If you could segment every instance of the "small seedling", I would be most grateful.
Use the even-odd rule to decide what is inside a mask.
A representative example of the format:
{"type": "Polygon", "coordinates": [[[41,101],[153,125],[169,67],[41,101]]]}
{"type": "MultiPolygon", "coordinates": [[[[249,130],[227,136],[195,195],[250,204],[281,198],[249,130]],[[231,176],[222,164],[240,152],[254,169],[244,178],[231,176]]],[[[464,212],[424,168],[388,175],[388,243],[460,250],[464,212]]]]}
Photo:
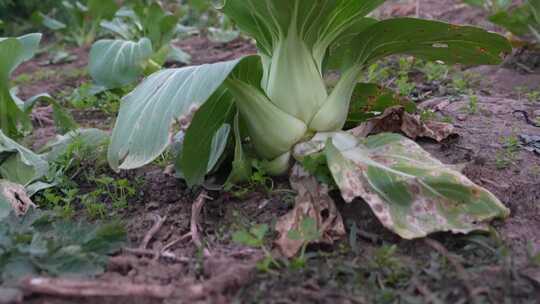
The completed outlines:
{"type": "Polygon", "coordinates": [[[536,253],[532,243],[531,242],[528,247],[528,255],[530,263],[538,267],[540,267],[540,251],[537,252],[536,253]]]}
{"type": "Polygon", "coordinates": [[[517,136],[513,135],[503,139],[503,150],[497,152],[495,162],[497,169],[504,169],[516,162],[520,148],[520,142],[517,136]]]}
{"type": "Polygon", "coordinates": [[[525,94],[525,95],[529,102],[540,102],[540,91],[532,91],[525,94]]]}
{"type": "Polygon", "coordinates": [[[425,109],[420,112],[420,120],[423,122],[431,121],[435,120],[436,116],[436,112],[430,109],[425,109]]]}
{"type": "Polygon", "coordinates": [[[242,185],[226,185],[225,189],[230,190],[233,196],[239,198],[243,198],[248,194],[257,191],[261,191],[264,193],[269,193],[273,191],[274,187],[274,182],[272,178],[268,174],[263,163],[259,161],[253,161],[252,163],[253,171],[247,182],[242,185]]]}
{"type": "Polygon", "coordinates": [[[478,96],[473,94],[472,93],[469,97],[469,103],[468,112],[471,114],[476,114],[478,111],[478,96]]]}
{"type": "Polygon", "coordinates": [[[262,271],[266,272],[270,272],[272,267],[280,268],[282,266],[273,257],[271,253],[267,248],[265,244],[265,238],[269,231],[269,227],[266,223],[254,226],[248,230],[242,230],[238,231],[233,234],[233,240],[234,242],[242,245],[261,249],[265,255],[265,258],[258,263],[257,268],[262,271]]]}
{"type": "Polygon", "coordinates": [[[427,78],[428,82],[438,81],[441,82],[445,80],[448,76],[449,71],[449,67],[448,66],[444,64],[431,62],[427,62],[422,69],[427,78]]]}
{"type": "Polygon", "coordinates": [[[303,243],[300,253],[300,255],[291,261],[291,265],[293,269],[297,269],[304,268],[306,264],[307,260],[306,253],[307,246],[311,243],[320,239],[320,231],[318,230],[316,221],[313,219],[308,217],[301,221],[299,227],[295,229],[288,232],[288,238],[292,240],[298,241],[302,241],[303,243]]]}

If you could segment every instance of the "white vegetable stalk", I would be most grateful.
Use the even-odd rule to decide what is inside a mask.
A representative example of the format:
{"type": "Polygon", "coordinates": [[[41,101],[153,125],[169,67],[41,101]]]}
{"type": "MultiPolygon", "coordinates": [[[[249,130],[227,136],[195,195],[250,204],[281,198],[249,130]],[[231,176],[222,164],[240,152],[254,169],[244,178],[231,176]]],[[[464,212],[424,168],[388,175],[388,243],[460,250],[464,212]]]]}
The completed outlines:
{"type": "Polygon", "coordinates": [[[261,85],[264,92],[238,80],[228,80],[227,85],[236,98],[237,105],[248,127],[250,137],[257,153],[264,158],[281,164],[278,174],[286,170],[291,150],[295,144],[304,139],[309,139],[310,135],[319,132],[339,131],[345,124],[349,106],[349,101],[357,81],[357,77],[360,72],[360,67],[349,68],[340,81],[329,96],[320,67],[316,63],[322,61],[314,57],[313,53],[301,38],[297,28],[296,18],[293,19],[286,37],[278,40],[272,56],[263,56],[263,79],[261,85]]]}

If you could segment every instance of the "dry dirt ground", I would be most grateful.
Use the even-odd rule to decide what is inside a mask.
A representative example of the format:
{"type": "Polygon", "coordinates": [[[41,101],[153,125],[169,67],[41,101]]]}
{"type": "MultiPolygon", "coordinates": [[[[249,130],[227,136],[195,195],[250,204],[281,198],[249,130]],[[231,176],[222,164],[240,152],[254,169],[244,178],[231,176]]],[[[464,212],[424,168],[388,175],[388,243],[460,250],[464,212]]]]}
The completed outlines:
{"type": "MultiPolygon", "coordinates": [[[[496,194],[513,213],[508,220],[495,222],[492,233],[466,236],[438,234],[427,240],[403,241],[384,229],[361,200],[348,205],[337,202],[346,223],[349,237],[331,246],[313,246],[309,248],[309,259],[305,268],[295,269],[286,267],[269,272],[257,271],[255,262],[263,255],[259,250],[244,247],[231,242],[231,232],[259,223],[274,224],[276,219],[291,209],[292,196],[287,193],[287,180],[275,180],[274,191],[253,191],[240,199],[228,193],[211,192],[200,216],[201,239],[210,251],[209,256],[187,238],[167,247],[168,256],[156,256],[164,247],[189,232],[193,203],[200,191],[188,189],[183,182],[165,174],[162,166],[154,165],[135,171],[112,175],[140,181],[137,196],[121,216],[128,229],[130,248],[138,247],[155,223],[154,214],[167,219],[149,243],[146,251],[124,252],[112,258],[107,273],[100,278],[114,285],[133,283],[162,288],[156,292],[169,295],[164,299],[146,297],[68,298],[28,296],[24,303],[341,303],[540,303],[540,269],[529,261],[531,252],[540,252],[540,156],[519,146],[520,135],[540,135],[540,128],[532,124],[540,108],[540,101],[530,101],[517,91],[517,86],[540,91],[540,70],[534,54],[518,55],[501,67],[480,67],[467,70],[481,76],[475,88],[477,110],[470,113],[471,95],[435,96],[420,101],[420,107],[436,110],[440,115],[451,118],[459,135],[440,143],[420,141],[425,148],[444,162],[464,165],[464,173],[474,181],[496,194]],[[528,66],[525,72],[518,66],[528,66]]],[[[462,5],[456,0],[422,0],[419,11],[415,5],[416,1],[394,1],[384,6],[379,13],[381,17],[414,15],[464,24],[472,24],[498,31],[486,21],[482,11],[462,5]]],[[[45,55],[23,65],[15,75],[34,74],[45,68],[57,71],[25,86],[20,93],[24,97],[47,91],[54,96],[72,89],[88,79],[76,73],[66,76],[65,70],[85,68],[88,49],[73,49],[78,59],[70,64],[41,66],[45,55]]],[[[199,36],[182,41],[181,46],[193,55],[193,64],[199,64],[226,60],[254,52],[254,48],[248,41],[238,40],[225,44],[215,44],[199,36]]],[[[100,111],[89,113],[73,111],[81,125],[110,128],[112,119],[100,111]]],[[[34,139],[43,141],[54,134],[54,128],[41,128],[34,139]]]]}

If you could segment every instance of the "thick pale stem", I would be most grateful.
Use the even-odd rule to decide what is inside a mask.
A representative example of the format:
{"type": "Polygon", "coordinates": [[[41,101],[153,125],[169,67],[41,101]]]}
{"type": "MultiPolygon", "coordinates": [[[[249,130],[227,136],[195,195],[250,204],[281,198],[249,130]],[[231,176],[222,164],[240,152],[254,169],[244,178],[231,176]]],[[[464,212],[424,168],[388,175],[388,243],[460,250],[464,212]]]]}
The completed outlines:
{"type": "Polygon", "coordinates": [[[318,132],[329,132],[341,130],[345,124],[349,110],[350,104],[350,100],[354,91],[355,86],[358,81],[358,76],[362,67],[356,66],[345,71],[333,90],[328,99],[315,116],[309,125],[309,129],[318,132]]]}
{"type": "Polygon", "coordinates": [[[304,41],[298,36],[295,22],[293,22],[286,38],[282,39],[277,45],[273,53],[270,63],[264,64],[266,69],[264,82],[266,82],[265,91],[270,99],[277,107],[303,121],[307,123],[310,121],[318,110],[324,103],[328,96],[323,78],[311,53],[304,41]]]}
{"type": "Polygon", "coordinates": [[[307,127],[305,123],[281,110],[277,107],[261,92],[248,84],[238,80],[228,79],[225,84],[235,97],[235,101],[241,114],[243,119],[246,123],[251,140],[258,155],[267,160],[273,160],[285,153],[289,152],[298,141],[303,138],[307,131],[307,127]]]}

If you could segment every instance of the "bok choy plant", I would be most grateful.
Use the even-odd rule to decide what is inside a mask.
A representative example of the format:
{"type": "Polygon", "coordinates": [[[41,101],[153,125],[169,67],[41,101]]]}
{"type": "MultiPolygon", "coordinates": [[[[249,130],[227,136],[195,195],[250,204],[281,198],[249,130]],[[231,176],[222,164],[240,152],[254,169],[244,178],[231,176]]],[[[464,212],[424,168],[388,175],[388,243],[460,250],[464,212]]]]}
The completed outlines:
{"type": "Polygon", "coordinates": [[[235,145],[230,182],[244,181],[251,173],[250,159],[256,158],[264,163],[267,172],[278,175],[287,172],[293,160],[301,161],[309,156],[323,156],[345,201],[359,197],[366,201],[384,226],[405,238],[421,237],[436,231],[466,232],[483,228],[487,220],[508,215],[508,211],[497,198],[462,175],[432,157],[413,141],[396,134],[382,134],[366,138],[358,136],[354,130],[343,131],[353,93],[364,68],[378,59],[395,54],[413,55],[428,60],[439,60],[449,64],[497,64],[512,49],[505,38],[477,28],[409,18],[401,18],[379,21],[366,16],[385,1],[381,0],[226,0],[220,8],[238,27],[257,41],[258,54],[226,62],[159,71],[146,79],[124,99],[113,133],[108,155],[110,166],[116,170],[137,168],[151,162],[165,151],[178,130],[182,131],[182,148],[175,164],[189,185],[201,185],[206,175],[219,165],[228,138],[233,135],[235,145]],[[325,74],[338,71],[341,79],[331,88],[325,84],[325,74]]]}
{"type": "Polygon", "coordinates": [[[174,45],[172,41],[177,35],[179,28],[180,14],[167,11],[156,2],[149,5],[142,3],[122,7],[111,21],[106,20],[101,23],[101,27],[114,35],[116,39],[103,39],[94,43],[90,53],[89,64],[90,74],[96,83],[109,89],[125,86],[138,80],[140,76],[157,71],[168,60],[184,63],[188,63],[191,59],[190,55],[174,45]]]}
{"type": "Polygon", "coordinates": [[[57,1],[61,4],[58,9],[53,10],[47,15],[37,11],[34,15],[33,19],[52,31],[62,33],[63,37],[68,41],[74,43],[79,46],[88,46],[100,35],[100,21],[107,20],[112,18],[118,9],[118,6],[115,0],[95,0],[81,1],[73,0],[71,1],[57,1]]]}
{"type": "Polygon", "coordinates": [[[33,128],[29,117],[35,104],[42,101],[52,104],[55,122],[60,131],[67,131],[76,127],[75,123],[56,101],[46,94],[37,95],[25,101],[17,97],[17,88],[10,88],[10,77],[13,71],[22,63],[32,58],[39,48],[39,44],[41,39],[41,34],[36,33],[14,38],[0,38],[0,129],[7,137],[16,138],[23,136],[33,128]]]}

